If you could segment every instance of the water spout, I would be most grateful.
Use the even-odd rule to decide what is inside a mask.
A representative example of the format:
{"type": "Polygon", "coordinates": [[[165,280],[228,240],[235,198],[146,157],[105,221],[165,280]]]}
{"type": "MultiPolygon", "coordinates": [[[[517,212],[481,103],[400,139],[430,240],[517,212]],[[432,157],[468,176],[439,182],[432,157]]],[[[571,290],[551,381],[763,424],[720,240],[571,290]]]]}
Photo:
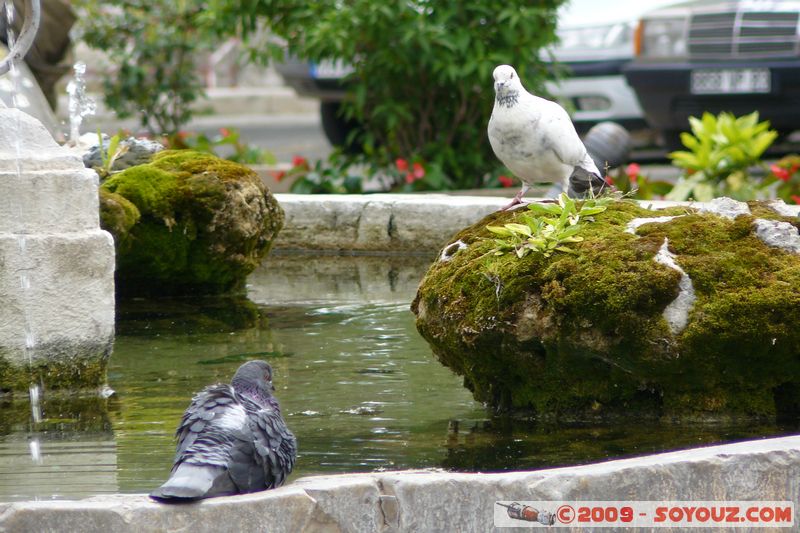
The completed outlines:
{"type": "Polygon", "coordinates": [[[78,62],[73,66],[74,72],[74,76],[67,86],[67,92],[69,96],[69,103],[68,107],[69,113],[70,129],[69,140],[72,145],[76,145],[80,136],[80,127],[84,117],[95,114],[96,108],[96,104],[93,98],[89,97],[86,92],[86,82],[84,77],[86,70],[86,64],[82,62],[78,62]]]}
{"type": "MultiPolygon", "coordinates": [[[[0,61],[0,76],[4,75],[11,69],[12,65],[22,60],[25,55],[32,45],[39,27],[40,17],[41,13],[39,0],[30,0],[25,2],[24,19],[23,25],[19,36],[13,44],[9,43],[10,50],[7,56],[0,61]]],[[[13,15],[13,7],[9,8],[13,3],[9,0],[5,2],[5,11],[8,18],[9,28],[13,15]]]]}

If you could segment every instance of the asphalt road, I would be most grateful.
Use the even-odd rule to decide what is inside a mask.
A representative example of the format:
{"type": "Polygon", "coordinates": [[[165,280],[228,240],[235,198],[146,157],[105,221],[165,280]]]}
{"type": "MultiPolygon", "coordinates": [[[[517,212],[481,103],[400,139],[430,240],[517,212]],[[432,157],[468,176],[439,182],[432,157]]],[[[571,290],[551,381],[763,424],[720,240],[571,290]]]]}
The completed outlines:
{"type": "MultiPolygon", "coordinates": [[[[313,114],[279,115],[219,115],[197,116],[185,127],[186,131],[193,133],[203,133],[210,137],[219,135],[221,128],[235,128],[240,132],[241,140],[252,146],[270,150],[280,163],[290,163],[294,156],[299,155],[311,160],[326,158],[332,149],[323,132],[318,115],[313,114]]],[[[138,129],[137,121],[131,119],[117,120],[106,118],[87,117],[81,129],[83,133],[96,131],[98,127],[105,133],[112,134],[122,128],[136,133],[138,129]]],[[[219,150],[223,155],[225,150],[219,150]]]]}
{"type": "Polygon", "coordinates": [[[238,115],[218,115],[198,118],[192,121],[187,129],[191,131],[204,133],[208,136],[218,135],[220,128],[236,128],[240,133],[242,140],[252,146],[256,146],[271,151],[279,162],[291,162],[294,156],[299,155],[313,161],[327,157],[332,149],[323,132],[319,118],[316,114],[304,114],[302,115],[264,115],[251,117],[238,115]]]}

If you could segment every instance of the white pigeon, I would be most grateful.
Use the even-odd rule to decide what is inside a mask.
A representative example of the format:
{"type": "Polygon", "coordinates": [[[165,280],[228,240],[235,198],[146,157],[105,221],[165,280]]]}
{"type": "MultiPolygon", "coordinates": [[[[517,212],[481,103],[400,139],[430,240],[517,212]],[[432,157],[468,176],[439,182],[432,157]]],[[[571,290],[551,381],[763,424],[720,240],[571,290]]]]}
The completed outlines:
{"type": "Polygon", "coordinates": [[[559,104],[536,96],[526,91],[515,69],[508,65],[499,65],[493,72],[496,97],[492,114],[488,124],[488,137],[496,155],[504,165],[522,180],[522,188],[505,210],[522,203],[522,197],[535,182],[551,182],[564,183],[571,197],[582,196],[591,188],[596,194],[606,185],[597,167],[580,139],[568,114],[559,104]]]}

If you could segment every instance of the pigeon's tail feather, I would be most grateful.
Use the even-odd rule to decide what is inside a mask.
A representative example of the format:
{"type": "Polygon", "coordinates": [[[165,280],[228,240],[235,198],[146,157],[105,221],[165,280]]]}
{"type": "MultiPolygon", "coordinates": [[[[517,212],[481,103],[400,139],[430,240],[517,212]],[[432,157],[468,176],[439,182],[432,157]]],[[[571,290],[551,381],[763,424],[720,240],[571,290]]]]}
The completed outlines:
{"type": "Polygon", "coordinates": [[[599,174],[592,170],[588,170],[577,165],[568,180],[568,188],[567,192],[569,197],[576,198],[586,197],[591,189],[591,194],[596,196],[600,194],[606,186],[606,182],[599,174]]]}
{"type": "Polygon", "coordinates": [[[189,501],[227,493],[220,485],[221,478],[225,478],[225,469],[221,467],[192,465],[184,463],[179,466],[164,484],[150,493],[151,498],[164,502],[174,502],[189,501]]]}

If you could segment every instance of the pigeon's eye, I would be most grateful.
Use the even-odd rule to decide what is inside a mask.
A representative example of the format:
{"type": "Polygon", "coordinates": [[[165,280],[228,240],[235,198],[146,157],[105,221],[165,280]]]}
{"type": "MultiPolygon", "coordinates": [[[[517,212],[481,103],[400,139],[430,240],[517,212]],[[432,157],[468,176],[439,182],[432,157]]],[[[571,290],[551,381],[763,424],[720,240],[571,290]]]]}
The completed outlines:
{"type": "Polygon", "coordinates": [[[513,79],[514,78],[514,74],[512,72],[510,75],[510,79],[513,79]]]}

